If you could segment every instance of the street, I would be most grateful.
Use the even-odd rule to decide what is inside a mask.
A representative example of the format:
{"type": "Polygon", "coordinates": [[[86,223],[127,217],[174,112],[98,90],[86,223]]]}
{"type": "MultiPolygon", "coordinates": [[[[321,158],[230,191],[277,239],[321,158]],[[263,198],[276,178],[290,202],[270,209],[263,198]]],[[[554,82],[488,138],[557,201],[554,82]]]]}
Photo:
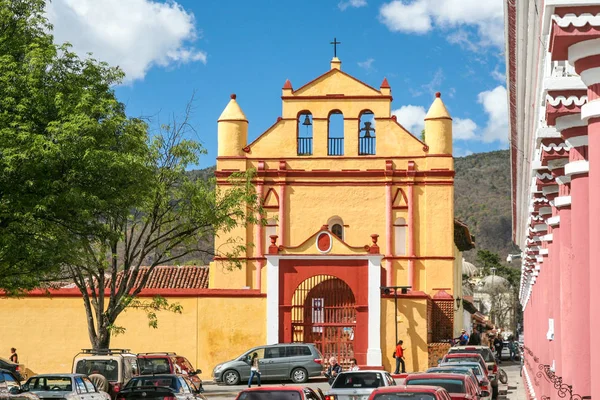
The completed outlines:
{"type": "MultiPolygon", "coordinates": [[[[503,362],[500,367],[504,369],[508,376],[508,385],[500,385],[501,398],[512,400],[525,400],[525,391],[521,377],[519,376],[520,364],[516,363],[503,362]]],[[[204,395],[209,399],[216,398],[226,400],[235,399],[236,395],[245,387],[244,385],[230,386],[218,385],[206,383],[204,386],[205,390],[204,395]]],[[[328,382],[309,382],[301,386],[308,386],[314,389],[320,388],[325,394],[329,388],[328,382]]],[[[269,383],[262,385],[266,387],[276,387],[284,385],[292,385],[291,381],[290,383],[269,383]]],[[[397,384],[403,384],[403,379],[396,379],[397,384]]]]}

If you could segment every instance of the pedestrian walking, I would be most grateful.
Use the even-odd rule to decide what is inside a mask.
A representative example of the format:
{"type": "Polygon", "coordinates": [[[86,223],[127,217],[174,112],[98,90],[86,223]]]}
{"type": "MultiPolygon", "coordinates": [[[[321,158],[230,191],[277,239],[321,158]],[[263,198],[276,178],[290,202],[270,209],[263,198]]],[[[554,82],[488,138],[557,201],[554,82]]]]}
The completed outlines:
{"type": "Polygon", "coordinates": [[[328,382],[330,386],[332,385],[336,378],[338,374],[342,372],[342,368],[339,364],[336,358],[337,357],[331,357],[329,360],[329,366],[327,370],[324,374],[328,379],[328,382]]]}
{"type": "Polygon", "coordinates": [[[395,374],[399,374],[400,367],[400,363],[402,365],[402,369],[401,373],[405,373],[405,367],[404,354],[403,354],[405,349],[402,346],[404,341],[400,340],[399,340],[396,346],[396,348],[394,354],[395,360],[396,358],[396,363],[395,374]]]}
{"type": "Polygon", "coordinates": [[[508,344],[510,355],[510,361],[513,362],[516,360],[517,348],[517,344],[514,339],[514,336],[511,335],[509,338],[509,342],[508,344]]]}
{"type": "Polygon", "coordinates": [[[479,333],[476,328],[474,328],[468,342],[469,345],[481,345],[481,338],[479,333]]]}
{"type": "Polygon", "coordinates": [[[11,353],[10,358],[9,358],[11,362],[18,364],[18,354],[16,352],[16,347],[15,349],[14,347],[10,349],[11,353]]]}
{"type": "Polygon", "coordinates": [[[493,343],[496,353],[497,357],[497,361],[499,365],[501,362],[501,355],[503,346],[503,342],[499,335],[497,335],[494,340],[493,343]]]}
{"type": "Polygon", "coordinates": [[[248,382],[248,387],[250,388],[252,384],[253,379],[256,375],[257,379],[258,387],[262,386],[261,385],[261,373],[259,367],[259,360],[257,352],[254,352],[252,356],[250,361],[251,369],[250,376],[248,382]]]}
{"type": "Polygon", "coordinates": [[[464,346],[468,344],[469,340],[469,336],[466,331],[466,330],[463,329],[459,338],[459,344],[460,346],[464,346]]]}

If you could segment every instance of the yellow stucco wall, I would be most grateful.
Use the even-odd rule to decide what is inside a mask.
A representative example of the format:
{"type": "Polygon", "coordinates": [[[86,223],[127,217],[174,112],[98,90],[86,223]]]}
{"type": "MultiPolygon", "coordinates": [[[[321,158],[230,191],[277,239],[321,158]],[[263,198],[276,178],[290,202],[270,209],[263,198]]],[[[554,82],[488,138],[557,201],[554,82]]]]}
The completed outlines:
{"type": "MultiPolygon", "coordinates": [[[[398,301],[398,339],[404,341],[406,370],[410,372],[425,371],[428,366],[427,327],[427,299],[414,299],[400,298],[398,301]]],[[[381,337],[383,366],[388,371],[393,371],[395,367],[395,359],[392,358],[395,348],[395,329],[394,325],[395,315],[393,298],[382,299],[382,322],[381,337]]]]}
{"type": "MultiPolygon", "coordinates": [[[[188,358],[195,367],[203,370],[202,379],[209,379],[215,365],[239,355],[253,346],[264,344],[266,340],[264,326],[266,305],[264,297],[179,297],[166,299],[183,305],[183,314],[160,312],[158,318],[159,329],[150,328],[145,313],[129,309],[118,318],[117,325],[127,328],[125,334],[114,337],[111,343],[112,348],[127,348],[135,352],[173,351],[188,358]]],[[[17,347],[21,363],[36,373],[71,372],[73,357],[83,348],[90,348],[82,299],[72,297],[28,297],[16,299],[0,299],[0,310],[3,320],[13,322],[0,324],[0,341],[3,345],[2,354],[9,354],[10,347],[17,347]]]]}

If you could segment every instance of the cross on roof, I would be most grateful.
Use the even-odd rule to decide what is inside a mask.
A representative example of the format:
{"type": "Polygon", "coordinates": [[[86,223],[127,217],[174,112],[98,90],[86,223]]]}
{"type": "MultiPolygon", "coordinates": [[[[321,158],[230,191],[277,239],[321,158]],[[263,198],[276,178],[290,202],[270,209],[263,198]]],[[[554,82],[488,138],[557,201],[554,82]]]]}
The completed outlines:
{"type": "Polygon", "coordinates": [[[337,57],[337,45],[342,43],[340,41],[339,43],[335,37],[334,36],[334,41],[329,43],[332,44],[334,47],[334,57],[337,57]]]}

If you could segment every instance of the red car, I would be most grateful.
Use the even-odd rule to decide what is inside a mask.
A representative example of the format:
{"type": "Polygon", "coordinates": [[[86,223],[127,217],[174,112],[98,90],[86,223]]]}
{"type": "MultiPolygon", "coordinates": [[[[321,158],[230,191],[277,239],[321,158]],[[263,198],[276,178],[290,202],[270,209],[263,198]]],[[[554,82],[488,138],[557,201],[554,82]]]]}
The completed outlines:
{"type": "Polygon", "coordinates": [[[202,381],[198,375],[203,372],[198,369],[194,369],[190,362],[184,357],[171,352],[156,352],[154,353],[141,353],[137,354],[138,367],[140,375],[167,374],[178,374],[187,375],[198,391],[203,391],[202,381]]]}
{"type": "Polygon", "coordinates": [[[275,400],[273,399],[282,400],[323,400],[322,392],[317,393],[312,388],[297,386],[282,386],[278,387],[255,387],[246,389],[240,392],[236,398],[236,400],[275,400]]]}
{"type": "Polygon", "coordinates": [[[405,398],[412,400],[451,400],[451,396],[449,394],[444,388],[435,386],[394,386],[389,387],[381,387],[374,390],[368,400],[390,400],[396,398],[399,400],[405,398]]]}
{"type": "Polygon", "coordinates": [[[449,353],[445,355],[440,363],[440,365],[447,363],[458,362],[478,362],[486,373],[486,376],[489,372],[485,361],[481,355],[477,353],[449,353]]]}
{"type": "Polygon", "coordinates": [[[415,385],[438,386],[444,388],[449,394],[452,400],[477,400],[481,397],[489,397],[490,393],[485,391],[479,391],[477,386],[469,376],[458,374],[451,374],[433,373],[431,374],[425,373],[419,374],[409,374],[406,378],[404,382],[406,386],[411,386],[415,385]]]}

